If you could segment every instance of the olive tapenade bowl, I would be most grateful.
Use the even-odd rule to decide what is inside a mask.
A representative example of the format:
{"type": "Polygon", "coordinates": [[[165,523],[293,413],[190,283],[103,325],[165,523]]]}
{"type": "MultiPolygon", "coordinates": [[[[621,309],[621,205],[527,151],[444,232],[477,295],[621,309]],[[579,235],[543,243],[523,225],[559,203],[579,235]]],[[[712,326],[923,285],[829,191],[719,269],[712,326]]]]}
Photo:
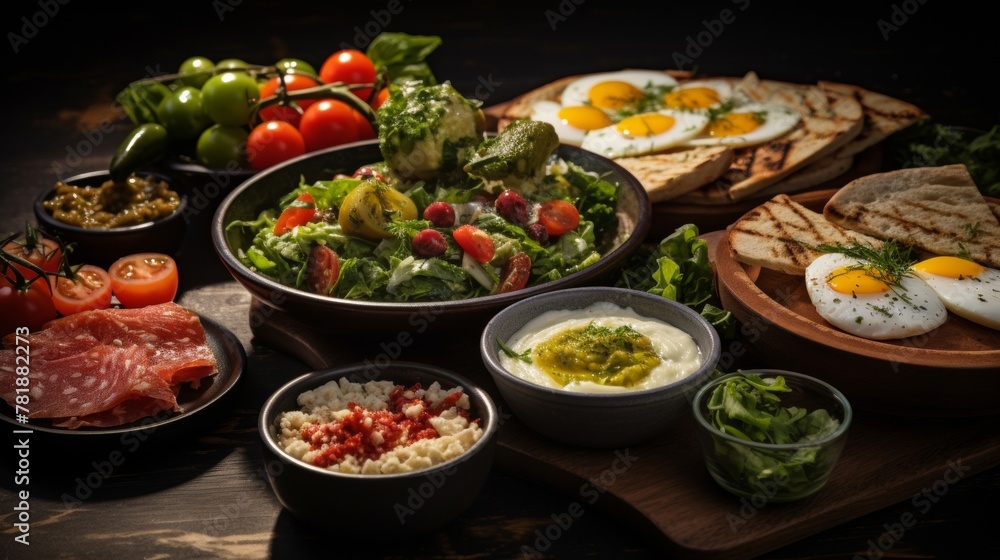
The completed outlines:
{"type": "MultiPolygon", "coordinates": [[[[136,253],[151,252],[175,255],[183,243],[189,221],[187,196],[178,192],[179,203],[176,209],[167,216],[139,224],[119,227],[83,227],[63,222],[55,218],[45,207],[44,203],[55,195],[58,187],[54,186],[35,199],[34,212],[39,228],[56,237],[65,244],[73,244],[70,261],[74,264],[88,263],[100,266],[108,266],[120,257],[136,253]]],[[[109,172],[103,170],[83,173],[61,181],[69,185],[83,187],[99,187],[110,180],[109,172]]],[[[172,191],[178,190],[169,176],[144,171],[136,176],[165,181],[172,191]]]]}
{"type": "Polygon", "coordinates": [[[497,313],[487,324],[480,337],[480,349],[483,362],[494,381],[503,400],[517,418],[539,434],[563,443],[592,448],[613,448],[646,442],[681,424],[690,412],[690,402],[700,386],[708,382],[721,355],[720,337],[712,325],[692,309],[678,302],[650,293],[624,288],[596,286],[573,288],[537,295],[518,302],[497,313]],[[532,320],[549,311],[581,310],[600,302],[607,302],[623,309],[630,309],[640,316],[661,321],[680,329],[692,337],[700,352],[701,361],[696,370],[680,379],[648,389],[595,393],[573,392],[530,382],[511,373],[500,357],[513,336],[532,320]]]}
{"type": "Polygon", "coordinates": [[[284,162],[252,176],[226,196],[215,212],[212,228],[212,242],[225,267],[270,313],[275,309],[311,329],[336,333],[359,334],[419,333],[425,336],[451,336],[454,332],[474,329],[477,333],[493,314],[513,302],[538,294],[565,288],[606,283],[619,271],[621,264],[641,246],[649,229],[651,208],[644,188],[637,179],[612,160],[574,146],[562,145],[557,148],[556,155],[601,175],[605,180],[618,185],[617,230],[609,229],[596,242],[602,256],[596,263],[560,278],[514,291],[458,300],[389,302],[338,298],[309,292],[285,285],[250,268],[239,258],[252,244],[254,233],[247,228],[228,228],[232,222],[256,220],[262,211],[276,207],[280,199],[304,181],[330,180],[336,173],[353,174],[359,167],[382,161],[378,140],[369,140],[313,152],[284,162]]]}
{"type": "Polygon", "coordinates": [[[376,535],[380,538],[397,538],[426,533],[441,528],[468,508],[480,493],[492,468],[499,422],[498,411],[489,395],[481,387],[451,371],[423,363],[396,361],[383,367],[361,363],[307,373],[287,382],[266,400],[259,415],[258,427],[268,481],[278,500],[288,512],[306,525],[352,536],[360,534],[376,535]],[[428,468],[402,473],[378,474],[352,474],[337,472],[307,463],[285,452],[279,443],[279,428],[276,423],[282,413],[300,409],[297,400],[299,394],[343,378],[354,383],[382,380],[409,387],[418,382],[425,389],[437,380],[444,390],[461,386],[470,403],[470,419],[478,419],[483,435],[462,454],[428,468]]]}

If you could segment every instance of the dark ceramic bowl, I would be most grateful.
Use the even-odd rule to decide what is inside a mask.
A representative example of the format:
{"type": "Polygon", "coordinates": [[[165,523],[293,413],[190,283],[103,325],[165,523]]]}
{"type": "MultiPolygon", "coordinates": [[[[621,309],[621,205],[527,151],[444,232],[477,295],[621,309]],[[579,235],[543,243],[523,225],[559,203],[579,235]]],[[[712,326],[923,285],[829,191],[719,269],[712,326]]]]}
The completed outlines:
{"type": "MultiPolygon", "coordinates": [[[[53,196],[56,190],[54,186],[35,199],[34,212],[39,228],[57,237],[65,243],[75,243],[70,259],[73,264],[89,263],[101,266],[108,266],[120,257],[141,252],[154,252],[174,255],[182,245],[188,225],[188,198],[180,192],[180,204],[172,214],[154,221],[131,226],[108,228],[85,228],[68,224],[55,219],[43,206],[44,202],[53,196]]],[[[109,179],[109,173],[105,171],[93,171],[68,178],[62,181],[70,185],[99,187],[109,179]]],[[[176,182],[169,177],[158,173],[142,172],[140,176],[150,176],[167,182],[171,189],[177,191],[176,182]]]]}
{"type": "Polygon", "coordinates": [[[230,193],[218,206],[212,226],[212,239],[218,254],[233,277],[263,303],[287,313],[301,322],[319,330],[360,333],[412,331],[416,326],[422,332],[449,332],[455,329],[480,329],[495,312],[516,301],[538,294],[575,286],[603,283],[611,279],[625,259],[640,247],[650,226],[650,205],[644,188],[633,176],[611,160],[573,146],[561,145],[557,153],[565,159],[604,175],[605,179],[620,186],[618,207],[619,229],[597,242],[603,253],[599,262],[578,272],[554,281],[512,292],[462,300],[434,302],[377,302],[334,298],[303,291],[281,284],[253,271],[240,261],[236,254],[250,246],[251,237],[240,231],[226,231],[226,225],[237,220],[253,220],[264,210],[275,206],[280,198],[299,185],[300,178],[308,182],[331,178],[337,173],[351,174],[361,166],[383,160],[377,140],[370,140],[310,153],[288,161],[253,176],[230,193]]]}
{"type": "Polygon", "coordinates": [[[534,296],[507,307],[487,323],[479,341],[482,358],[503,399],[518,419],[540,434],[563,443],[594,448],[610,448],[642,443],[668,431],[690,412],[690,403],[698,388],[709,380],[721,355],[721,342],[718,334],[710,323],[687,306],[657,295],[631,289],[598,286],[572,288],[534,296]],[[547,387],[524,380],[510,373],[503,365],[498,340],[505,343],[531,320],[548,311],[584,309],[597,302],[610,302],[622,308],[630,308],[641,316],[663,321],[689,333],[699,348],[702,360],[698,370],[680,379],[654,388],[614,393],[582,393],[547,387]]]}
{"type": "Polygon", "coordinates": [[[259,416],[258,425],[262,445],[264,465],[270,485],[282,505],[294,516],[306,524],[346,535],[374,534],[382,538],[396,538],[416,535],[441,528],[468,508],[480,493],[492,468],[499,418],[498,411],[488,394],[480,387],[450,371],[420,363],[398,361],[384,367],[359,364],[307,373],[285,384],[266,400],[259,416]],[[332,471],[306,463],[286,453],[278,443],[275,421],[281,413],[299,409],[296,399],[303,392],[342,378],[359,383],[374,380],[386,380],[407,386],[419,382],[425,388],[437,380],[445,390],[459,385],[470,398],[470,417],[479,418],[484,434],[463,454],[427,469],[395,474],[349,474],[332,471]]]}

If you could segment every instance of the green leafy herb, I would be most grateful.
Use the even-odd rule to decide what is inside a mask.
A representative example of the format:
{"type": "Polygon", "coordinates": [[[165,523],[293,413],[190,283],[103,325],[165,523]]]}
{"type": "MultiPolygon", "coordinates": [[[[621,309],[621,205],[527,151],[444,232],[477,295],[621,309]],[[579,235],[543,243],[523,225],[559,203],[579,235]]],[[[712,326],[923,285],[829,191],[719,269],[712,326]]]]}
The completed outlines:
{"type": "Polygon", "coordinates": [[[996,163],[1000,158],[1000,126],[995,126],[987,131],[945,125],[924,119],[896,133],[887,140],[888,149],[896,164],[904,168],[911,167],[937,166],[951,164],[965,164],[981,193],[987,196],[1000,197],[1000,167],[996,163]]]}
{"type": "Polygon", "coordinates": [[[510,357],[524,362],[529,364],[533,363],[530,356],[532,349],[530,348],[526,349],[523,353],[518,353],[509,347],[501,340],[497,337],[497,343],[503,353],[510,357]]]}
{"type": "Polygon", "coordinates": [[[974,240],[978,235],[980,226],[979,222],[974,223],[976,224],[966,223],[962,227],[966,232],[968,240],[974,240]]]}
{"type": "Polygon", "coordinates": [[[822,244],[814,247],[816,250],[827,253],[841,253],[847,256],[867,263],[867,265],[859,265],[849,268],[856,269],[861,268],[865,269],[867,274],[890,285],[898,285],[899,280],[905,276],[913,274],[909,268],[918,261],[914,256],[911,248],[903,246],[892,240],[886,240],[879,249],[865,244],[839,245],[822,244]]]}
{"type": "Polygon", "coordinates": [[[412,80],[418,80],[427,85],[435,85],[437,81],[425,60],[442,42],[442,38],[435,36],[422,36],[403,33],[382,32],[373,39],[366,50],[366,54],[372,61],[378,71],[391,83],[400,84],[412,80]]]}

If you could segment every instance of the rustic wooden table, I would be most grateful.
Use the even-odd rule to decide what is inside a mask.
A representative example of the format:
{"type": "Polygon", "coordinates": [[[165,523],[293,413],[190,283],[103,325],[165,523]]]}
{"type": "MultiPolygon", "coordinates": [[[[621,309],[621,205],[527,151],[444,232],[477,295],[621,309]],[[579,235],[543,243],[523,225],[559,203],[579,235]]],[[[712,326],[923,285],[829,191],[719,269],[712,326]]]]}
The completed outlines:
{"type": "MultiPolygon", "coordinates": [[[[970,77],[970,68],[997,68],[997,45],[976,45],[992,34],[983,20],[946,5],[912,2],[868,6],[857,13],[827,6],[822,21],[739,0],[687,7],[670,18],[653,17],[648,10],[613,2],[551,1],[519,9],[506,2],[467,3],[454,13],[398,0],[347,7],[224,0],[166,12],[141,7],[120,12],[73,3],[24,1],[5,10],[10,49],[4,54],[7,136],[0,157],[0,230],[16,230],[32,220],[31,201],[59,177],[103,168],[130,126],[112,100],[125,83],[154,72],[171,72],[186,56],[239,57],[254,63],[292,56],[318,63],[343,42],[359,46],[380,30],[440,35],[445,41],[431,59],[435,73],[490,106],[566,74],[627,67],[674,68],[685,63],[722,76],[754,70],[765,77],[801,82],[829,79],[858,84],[915,102],[943,122],[984,128],[1000,121],[992,96],[970,77]]],[[[565,528],[558,524],[574,497],[501,462],[472,508],[441,531],[410,542],[352,542],[304,528],[280,508],[262,475],[255,419],[265,397],[282,383],[311,368],[305,363],[262,342],[249,328],[250,296],[225,272],[208,239],[208,212],[195,221],[178,256],[183,275],[179,302],[226,327],[238,338],[247,355],[247,369],[231,400],[214,416],[180,434],[152,433],[137,443],[89,448],[43,439],[33,440],[26,474],[21,472],[9,428],[0,460],[0,552],[4,558],[222,558],[315,557],[332,554],[387,558],[552,557],[661,558],[662,544],[618,514],[611,500],[599,502],[565,528]],[[28,517],[30,547],[18,543],[20,516],[28,517]],[[31,481],[14,483],[23,473],[31,481]]],[[[815,530],[761,558],[947,558],[999,551],[991,508],[1000,498],[1000,471],[994,468],[948,481],[948,453],[941,454],[942,481],[884,508],[859,508],[855,519],[815,530]]],[[[891,473],[894,456],[880,460],[891,473]]],[[[330,507],[350,507],[332,497],[330,507]]]]}

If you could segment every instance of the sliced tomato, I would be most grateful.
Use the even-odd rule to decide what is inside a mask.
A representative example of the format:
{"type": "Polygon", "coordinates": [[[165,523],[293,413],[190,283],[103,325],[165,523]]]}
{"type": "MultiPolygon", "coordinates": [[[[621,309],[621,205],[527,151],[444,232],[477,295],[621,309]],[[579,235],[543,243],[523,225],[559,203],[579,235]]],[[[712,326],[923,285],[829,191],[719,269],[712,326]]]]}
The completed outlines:
{"type": "Polygon", "coordinates": [[[57,313],[48,285],[40,280],[32,282],[18,290],[18,286],[9,270],[7,275],[0,274],[0,337],[14,332],[20,328],[27,328],[29,332],[39,330],[46,322],[57,318],[57,313]]]}
{"type": "Polygon", "coordinates": [[[538,220],[546,229],[550,235],[555,236],[560,235],[576,228],[580,222],[580,214],[576,207],[571,203],[563,200],[556,199],[547,201],[541,204],[537,212],[538,216],[538,220]]]}
{"type": "Polygon", "coordinates": [[[329,294],[339,278],[340,265],[337,253],[326,245],[316,245],[310,250],[306,270],[306,286],[310,291],[321,294],[329,294]]]}
{"type": "Polygon", "coordinates": [[[521,251],[511,256],[501,269],[501,281],[495,293],[503,293],[515,291],[525,288],[529,280],[531,272],[531,260],[529,256],[521,251]]]}
{"type": "Polygon", "coordinates": [[[303,193],[296,198],[288,207],[283,210],[275,224],[274,229],[274,235],[280,235],[294,228],[294,227],[308,223],[315,215],[315,199],[308,193],[303,193]]]}
{"type": "Polygon", "coordinates": [[[495,253],[495,248],[494,243],[489,234],[478,228],[469,224],[464,224],[455,229],[451,234],[460,247],[477,261],[481,263],[489,262],[493,257],[495,253]]]}
{"type": "Polygon", "coordinates": [[[125,308],[135,308],[170,302],[174,300],[179,287],[179,275],[176,261],[168,255],[159,253],[139,253],[120,258],[112,264],[108,271],[110,276],[114,295],[125,308]]]}
{"type": "Polygon", "coordinates": [[[112,292],[112,281],[108,272],[104,269],[95,265],[85,264],[77,269],[73,278],[59,277],[52,277],[52,300],[59,313],[64,316],[84,311],[99,309],[107,309],[111,306],[112,292]]]}

